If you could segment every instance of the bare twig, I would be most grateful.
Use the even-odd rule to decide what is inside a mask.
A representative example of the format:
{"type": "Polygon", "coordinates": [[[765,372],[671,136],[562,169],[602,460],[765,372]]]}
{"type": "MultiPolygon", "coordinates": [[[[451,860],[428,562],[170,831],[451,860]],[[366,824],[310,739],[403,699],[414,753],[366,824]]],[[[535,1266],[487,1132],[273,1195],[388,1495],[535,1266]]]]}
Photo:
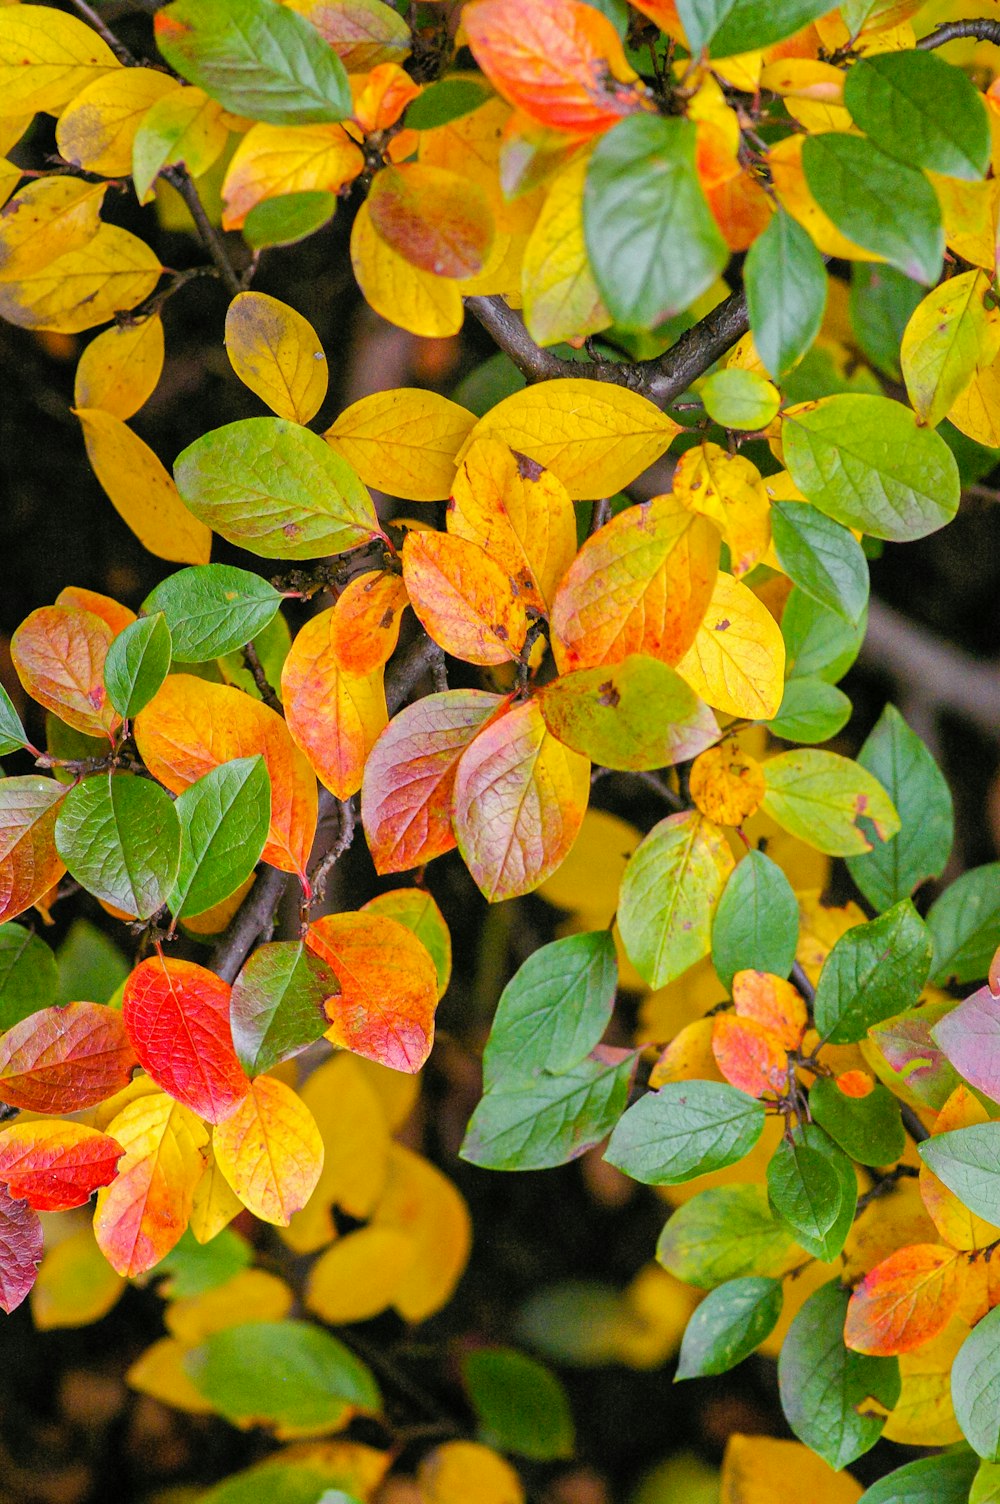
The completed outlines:
{"type": "Polygon", "coordinates": [[[268,680],[254,643],[250,641],[243,646],[242,653],[246,666],[252,677],[264,703],[280,715],[284,714],[282,703],[268,680]]]}
{"type": "Polygon", "coordinates": [[[138,66],[138,61],[128,48],[124,46],[94,9],[84,0],[70,0],[74,7],[93,29],[98,33],[122,64],[127,67],[138,66]]]}
{"type": "Polygon", "coordinates": [[[914,1109],[905,1103],[901,1103],[900,1108],[902,1121],[905,1129],[915,1143],[919,1144],[930,1137],[930,1132],[921,1121],[914,1109]]]}
{"type": "MultiPolygon", "coordinates": [[[[324,899],[327,880],[336,863],[352,844],[356,828],[356,811],[354,801],[350,799],[345,801],[336,800],[333,795],[327,795],[330,805],[337,810],[339,830],[336,838],[310,872],[309,879],[312,890],[311,906],[315,906],[324,899]]],[[[321,805],[321,818],[324,811],[321,805]]]]}
{"type": "Polygon", "coordinates": [[[1000,21],[983,18],[952,21],[940,26],[926,36],[919,39],[916,43],[917,49],[928,50],[942,46],[949,42],[965,38],[972,38],[1000,45],[1000,21]]]}
{"type": "Polygon", "coordinates": [[[211,960],[211,969],[224,980],[232,983],[257,939],[270,923],[292,880],[289,874],[266,865],[259,873],[257,879],[226,933],[213,952],[211,960]]]}
{"type": "Polygon", "coordinates": [[[882,603],[872,600],[867,633],[860,657],[861,663],[873,670],[888,673],[901,684],[918,688],[921,702],[939,713],[944,712],[961,717],[993,738],[1000,740],[1000,668],[981,661],[951,645],[882,603]]]}
{"type": "Polygon", "coordinates": [[[234,296],[242,290],[242,282],[233,265],[221,239],[209,220],[194,182],[183,167],[171,167],[163,170],[161,176],[173,186],[183,199],[195,223],[199,236],[218,270],[220,277],[230,294],[234,296]]]}

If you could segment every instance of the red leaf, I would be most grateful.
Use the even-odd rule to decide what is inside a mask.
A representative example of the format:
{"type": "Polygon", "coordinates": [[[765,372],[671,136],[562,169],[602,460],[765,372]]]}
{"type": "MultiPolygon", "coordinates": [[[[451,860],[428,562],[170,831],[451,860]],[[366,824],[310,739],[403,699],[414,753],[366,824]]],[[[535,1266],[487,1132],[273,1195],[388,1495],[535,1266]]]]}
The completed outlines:
{"type": "Polygon", "coordinates": [[[844,1339],[848,1348],[871,1355],[888,1356],[906,1353],[925,1344],[945,1328],[961,1297],[964,1260],[954,1249],[937,1244],[922,1244],[900,1248],[869,1271],[852,1294],[847,1311],[844,1339]]]}
{"type": "Polygon", "coordinates": [[[138,1063],[119,1013],[105,1005],[82,1001],[40,1010],[17,1024],[0,1039],[0,1100],[20,1108],[48,1114],[67,1113],[94,1106],[125,1087],[138,1063]]]}
{"type": "Polygon", "coordinates": [[[65,1210],[84,1204],[95,1189],[108,1184],[116,1177],[118,1161],[125,1151],[114,1138],[82,1124],[61,1122],[29,1122],[16,1124],[0,1133],[0,1184],[5,1184],[13,1197],[27,1201],[37,1211],[65,1210]]]}
{"type": "Polygon", "coordinates": [[[787,1053],[778,1034],[755,1019],[725,1012],[715,1016],[712,1039],[712,1050],[721,1073],[727,1082],[754,1097],[760,1097],[766,1092],[781,1093],[787,1085],[788,1069],[787,1053]]]}
{"type": "Polygon", "coordinates": [[[12,1198],[4,1186],[0,1186],[0,1309],[9,1314],[24,1300],[34,1284],[43,1249],[42,1229],[37,1215],[25,1201],[12,1198]]]}
{"type": "Polygon", "coordinates": [[[398,167],[389,165],[376,175],[369,192],[368,203],[373,225],[383,240],[414,266],[436,275],[457,278],[476,276],[482,271],[494,240],[494,222],[484,191],[469,178],[436,166],[410,162],[398,167]]]}
{"type": "Polygon", "coordinates": [[[0,923],[13,918],[44,896],[66,870],[56,850],[54,834],[59,805],[67,790],[54,779],[29,775],[0,780],[0,923]]]}

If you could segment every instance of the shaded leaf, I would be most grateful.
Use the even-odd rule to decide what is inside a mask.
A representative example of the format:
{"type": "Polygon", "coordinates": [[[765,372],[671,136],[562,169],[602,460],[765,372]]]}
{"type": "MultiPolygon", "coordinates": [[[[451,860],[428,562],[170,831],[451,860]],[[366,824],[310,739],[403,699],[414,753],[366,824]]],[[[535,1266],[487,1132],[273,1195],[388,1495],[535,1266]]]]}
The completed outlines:
{"type": "Polygon", "coordinates": [[[574,1425],[568,1399],[558,1378],[537,1361],[511,1349],[483,1347],[466,1355],[462,1362],[462,1375],[469,1398],[476,1413],[483,1442],[502,1451],[540,1461],[572,1456],[574,1448],[574,1425]]]}
{"type": "Polygon", "coordinates": [[[321,1037],[330,1024],[323,1003],[340,989],[335,975],[321,958],[307,950],[300,940],[261,945],[250,956],[233,984],[230,1005],[230,1017],[235,1051],[247,1075],[254,1076],[291,1057],[321,1037]]]}

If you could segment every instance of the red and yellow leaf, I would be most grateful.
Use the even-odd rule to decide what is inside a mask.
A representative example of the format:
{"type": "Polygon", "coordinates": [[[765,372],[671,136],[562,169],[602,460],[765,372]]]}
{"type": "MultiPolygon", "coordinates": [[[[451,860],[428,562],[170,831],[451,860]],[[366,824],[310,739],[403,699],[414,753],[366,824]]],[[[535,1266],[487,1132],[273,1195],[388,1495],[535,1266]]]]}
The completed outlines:
{"type": "Polygon", "coordinates": [[[49,606],[33,611],[15,632],[11,640],[11,655],[22,684],[33,698],[73,728],[91,736],[108,736],[121,722],[105,691],[103,675],[105,660],[113,635],[106,623],[92,613],[66,606],[49,606]]]}
{"type": "Polygon", "coordinates": [[[855,1289],[848,1305],[844,1336],[846,1345],[856,1351],[878,1356],[902,1354],[924,1345],[942,1331],[955,1311],[961,1296],[963,1261],[953,1249],[932,1243],[900,1248],[869,1271],[855,1289]]]}
{"type": "Polygon", "coordinates": [[[266,1075],[255,1078],[243,1101],[226,1121],[216,1127],[212,1141],[217,1164],[234,1192],[248,1209],[261,1220],[286,1227],[293,1213],[305,1206],[318,1181],[323,1163],[323,1142],[313,1116],[301,1098],[282,1082],[266,1075]]]}
{"type": "Polygon", "coordinates": [[[23,1200],[15,1198],[0,1183],[0,1309],[8,1314],[21,1304],[33,1286],[43,1251],[43,1238],[41,1224],[35,1211],[23,1200]]]}
{"type": "Polygon", "coordinates": [[[484,192],[474,183],[448,170],[418,162],[388,167],[376,174],[367,200],[372,225],[379,235],[392,249],[417,268],[434,275],[460,279],[477,275],[486,263],[494,237],[493,219],[484,192]]]}
{"type": "MultiPolygon", "coordinates": [[[[55,601],[55,606],[87,611],[101,618],[115,636],[136,620],[136,613],[107,595],[78,586],[67,586],[61,590],[55,601]]],[[[137,327],[147,328],[145,324],[137,327]]]]}
{"type": "Polygon", "coordinates": [[[732,992],[735,1011],[739,1017],[755,1021],[776,1035],[786,1049],[797,1049],[801,1043],[809,1019],[804,998],[790,982],[772,974],[756,970],[740,970],[733,977],[732,992]]]}
{"type": "Polygon", "coordinates": [[[79,1123],[37,1122],[16,1123],[0,1133],[0,1181],[15,1199],[27,1201],[36,1211],[59,1211],[82,1205],[96,1188],[110,1183],[115,1177],[117,1164],[124,1151],[122,1146],[110,1136],[79,1123]]]}
{"type": "Polygon", "coordinates": [[[673,493],[684,506],[714,522],[730,549],[732,574],[737,578],[748,572],[766,553],[770,543],[770,502],[759,472],[743,455],[730,455],[718,445],[706,443],[684,452],[674,476],[673,493]]]}
{"type": "Polygon", "coordinates": [[[401,576],[393,573],[375,571],[356,576],[335,602],[330,630],[330,644],[339,667],[351,675],[371,675],[387,663],[398,642],[402,614],[409,601],[401,576]]]}
{"type": "Polygon", "coordinates": [[[338,124],[319,124],[291,127],[259,123],[252,126],[240,142],[226,173],[222,188],[224,230],[240,229],[252,207],[266,199],[299,192],[322,191],[337,193],[363,170],[364,158],[360,148],[338,124]]]}
{"type": "Polygon", "coordinates": [[[381,663],[365,675],[349,672],[341,663],[337,648],[344,634],[337,631],[336,606],[312,618],[298,633],[282,668],[281,687],[288,731],[323,784],[339,799],[347,799],[360,788],[366,760],[387,720],[381,663]]]}
{"type": "Polygon", "coordinates": [[[429,634],[445,651],[468,662],[486,666],[516,660],[524,645],[528,624],[519,589],[503,567],[476,544],[459,537],[430,531],[408,532],[403,549],[404,581],[413,610],[429,634]]]}
{"type": "Polygon", "coordinates": [[[31,1111],[49,1114],[71,1113],[98,1104],[127,1086],[133,1071],[139,1063],[126,1032],[121,1014],[105,1005],[84,1001],[42,1009],[15,1025],[0,1040],[0,1101],[31,1111]]]}
{"type": "Polygon", "coordinates": [[[66,792],[66,788],[55,780],[37,775],[0,780],[0,923],[13,918],[39,900],[59,881],[66,869],[56,850],[54,834],[59,805],[66,792]]]}
{"type": "Polygon", "coordinates": [[[778,1033],[751,1017],[742,1017],[735,1013],[724,1012],[715,1017],[712,1038],[712,1050],[720,1071],[727,1082],[754,1097],[761,1097],[766,1091],[777,1095],[786,1089],[788,1077],[788,1063],[786,1050],[778,1033]]]}

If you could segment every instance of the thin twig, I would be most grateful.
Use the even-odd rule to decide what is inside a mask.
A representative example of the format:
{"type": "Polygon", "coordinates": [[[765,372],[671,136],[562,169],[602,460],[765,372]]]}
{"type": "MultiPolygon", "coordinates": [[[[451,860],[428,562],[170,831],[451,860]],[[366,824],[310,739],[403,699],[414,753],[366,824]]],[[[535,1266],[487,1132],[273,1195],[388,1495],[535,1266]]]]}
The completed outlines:
{"type": "Polygon", "coordinates": [[[105,42],[122,64],[127,67],[139,66],[138,61],[128,48],[124,46],[94,9],[84,0],[70,0],[74,7],[105,42]]]}
{"type": "Polygon", "coordinates": [[[916,48],[923,50],[931,50],[958,39],[971,38],[1000,45],[1000,21],[983,18],[965,19],[943,24],[916,42],[916,48]]]}
{"type": "Polygon", "coordinates": [[[185,169],[180,167],[168,167],[160,174],[182,197],[194,221],[203,244],[211,256],[228,291],[234,296],[242,290],[242,283],[217,232],[210,222],[200,198],[195,183],[185,169]]]}
{"type": "Polygon", "coordinates": [[[589,531],[590,536],[596,534],[607,522],[611,515],[611,498],[602,498],[594,502],[589,531]]]}
{"type": "Polygon", "coordinates": [[[257,879],[226,933],[213,952],[210,966],[223,980],[232,983],[258,938],[270,923],[292,880],[289,874],[266,865],[258,874],[257,879]]]}
{"type": "Polygon", "coordinates": [[[250,641],[243,646],[242,654],[247,668],[251,675],[264,703],[277,713],[283,716],[284,710],[280,699],[268,680],[254,643],[250,641]]]}
{"type": "Polygon", "coordinates": [[[321,902],[325,895],[326,884],[330,873],[340,858],[350,847],[354,838],[356,827],[356,811],[353,799],[342,801],[330,797],[338,813],[339,827],[338,836],[309,874],[309,879],[312,890],[311,907],[321,902]]]}
{"type": "Polygon", "coordinates": [[[912,1107],[902,1102],[900,1108],[903,1125],[907,1132],[915,1143],[919,1144],[930,1137],[930,1132],[922,1122],[912,1107]]]}

